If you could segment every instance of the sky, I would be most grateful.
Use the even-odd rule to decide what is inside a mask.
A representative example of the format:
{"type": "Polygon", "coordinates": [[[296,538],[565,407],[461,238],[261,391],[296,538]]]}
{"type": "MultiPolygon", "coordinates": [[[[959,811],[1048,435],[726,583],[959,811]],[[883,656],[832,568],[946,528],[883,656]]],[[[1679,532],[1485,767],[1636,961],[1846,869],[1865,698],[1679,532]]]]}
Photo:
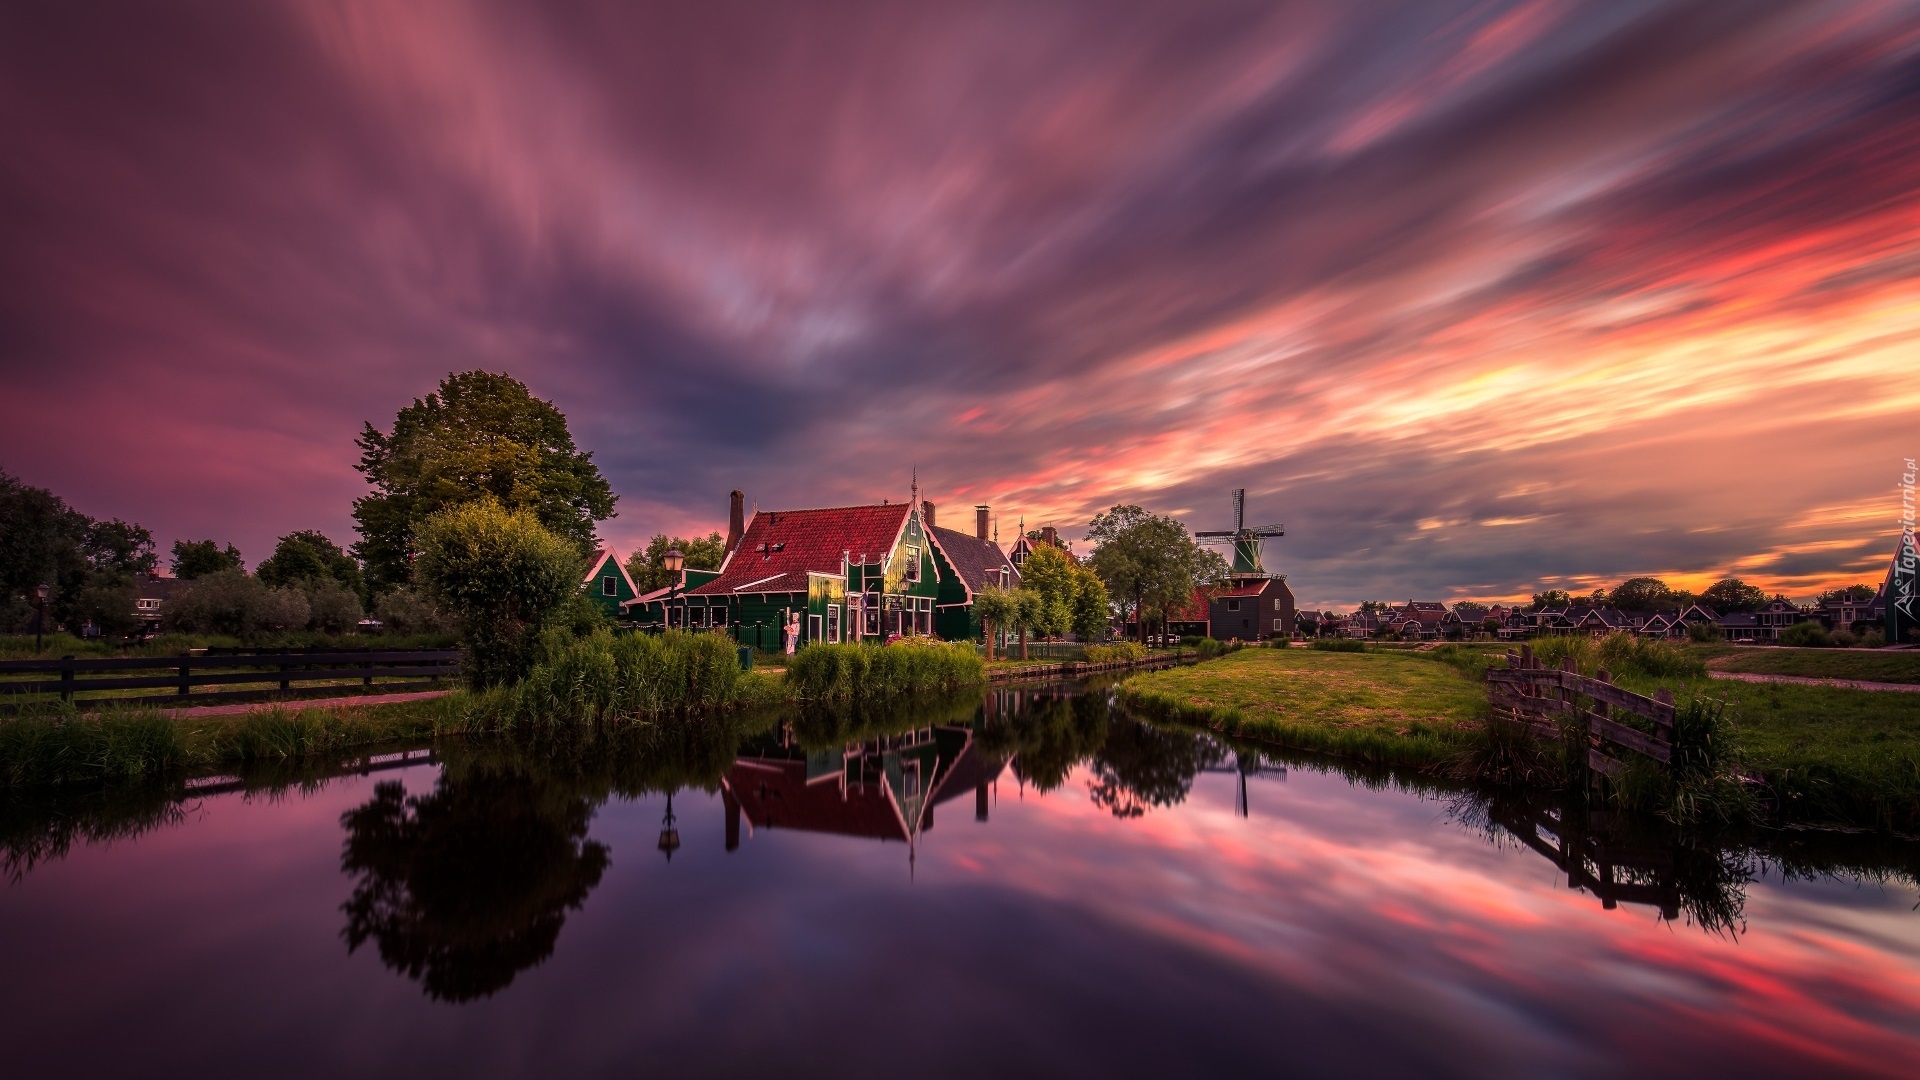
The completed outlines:
{"type": "Polygon", "coordinates": [[[729,488],[767,510],[905,499],[913,473],[947,525],[990,503],[1008,543],[1021,519],[1079,537],[1094,512],[1132,502],[1206,530],[1231,525],[1230,491],[1247,488],[1250,524],[1284,523],[1267,556],[1306,607],[1371,599],[1499,599],[1650,574],[1696,589],[1728,573],[1794,597],[1883,576],[1898,528],[1900,476],[1920,437],[1920,3],[1517,3],[389,4],[290,2],[5,6],[0,25],[0,467],[96,515],[146,523],[161,542],[213,536],[260,560],[280,534],[314,527],[351,542],[357,436],[459,369],[505,370],[560,407],[621,498],[602,535],[624,550],[655,534],[723,529],[729,488]]]}

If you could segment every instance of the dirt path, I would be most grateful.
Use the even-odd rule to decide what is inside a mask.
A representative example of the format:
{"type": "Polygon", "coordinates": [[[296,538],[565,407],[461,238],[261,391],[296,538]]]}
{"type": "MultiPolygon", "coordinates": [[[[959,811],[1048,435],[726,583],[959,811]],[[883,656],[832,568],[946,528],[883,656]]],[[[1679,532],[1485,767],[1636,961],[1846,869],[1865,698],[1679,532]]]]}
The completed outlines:
{"type": "Polygon", "coordinates": [[[1710,670],[1710,678],[1759,683],[1780,683],[1827,686],[1874,691],[1884,691],[1920,693],[1920,684],[1908,684],[1846,679],[1804,677],[1772,674],[1710,670]]]}
{"type": "Polygon", "coordinates": [[[258,702],[162,710],[163,715],[178,719],[239,715],[254,711],[281,708],[298,710],[305,708],[374,705],[429,700],[452,692],[447,689],[417,692],[258,702]]]}

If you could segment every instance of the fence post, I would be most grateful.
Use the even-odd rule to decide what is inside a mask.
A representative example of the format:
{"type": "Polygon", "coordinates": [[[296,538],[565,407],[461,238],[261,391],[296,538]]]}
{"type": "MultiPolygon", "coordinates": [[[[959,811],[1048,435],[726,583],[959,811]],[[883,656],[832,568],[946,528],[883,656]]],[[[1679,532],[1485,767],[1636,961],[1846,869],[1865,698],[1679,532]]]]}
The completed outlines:
{"type": "Polygon", "coordinates": [[[279,665],[280,681],[279,686],[281,691],[285,692],[290,690],[290,681],[289,674],[291,665],[286,660],[282,660],[279,665]]]}
{"type": "Polygon", "coordinates": [[[191,654],[184,651],[181,655],[178,671],[177,696],[187,696],[190,692],[190,669],[188,659],[191,654]]]}
{"type": "Polygon", "coordinates": [[[72,664],[76,657],[72,655],[62,656],[63,664],[60,677],[61,687],[60,695],[63,702],[71,702],[73,697],[74,671],[72,664]]]}

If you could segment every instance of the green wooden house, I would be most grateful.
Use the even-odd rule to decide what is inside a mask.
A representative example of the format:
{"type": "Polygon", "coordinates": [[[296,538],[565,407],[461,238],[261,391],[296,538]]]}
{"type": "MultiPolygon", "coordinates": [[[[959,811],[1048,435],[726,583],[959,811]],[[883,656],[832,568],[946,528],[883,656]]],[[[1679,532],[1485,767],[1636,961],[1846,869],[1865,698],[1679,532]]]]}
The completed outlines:
{"type": "Polygon", "coordinates": [[[597,552],[581,584],[581,588],[611,616],[617,619],[625,617],[625,605],[638,597],[639,593],[616,551],[610,546],[602,546],[597,552]]]}
{"type": "Polygon", "coordinates": [[[980,589],[988,587],[1015,588],[1021,584],[1020,572],[1000,545],[989,538],[987,506],[976,507],[976,526],[973,534],[935,526],[932,504],[924,504],[923,511],[940,575],[940,588],[936,603],[936,633],[947,640],[981,640],[983,629],[973,607],[974,596],[980,589]]]}
{"type": "Polygon", "coordinates": [[[717,572],[686,571],[684,583],[636,599],[628,608],[642,624],[693,630],[725,630],[742,643],[770,649],[783,646],[782,629],[797,618],[802,643],[934,635],[942,581],[940,564],[916,503],[884,504],[835,508],[756,512],[717,572]]]}

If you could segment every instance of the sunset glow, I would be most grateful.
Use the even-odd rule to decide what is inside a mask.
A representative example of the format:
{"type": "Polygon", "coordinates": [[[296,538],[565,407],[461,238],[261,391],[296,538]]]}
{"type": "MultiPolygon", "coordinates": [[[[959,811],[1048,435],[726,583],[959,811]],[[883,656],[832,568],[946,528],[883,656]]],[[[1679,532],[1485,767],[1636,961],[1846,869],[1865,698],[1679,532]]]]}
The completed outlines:
{"type": "Polygon", "coordinates": [[[1695,590],[1728,573],[1795,598],[1882,575],[1894,544],[1899,466],[1920,444],[1920,7],[1902,2],[1700,5],[1655,2],[1254,5],[517,5],[313,3],[188,8],[15,5],[0,20],[0,375],[7,405],[0,466],[94,514],[143,521],[160,541],[213,535],[260,559],[278,535],[311,527],[350,542],[356,435],[461,368],[506,370],[561,407],[621,498],[603,534],[625,550],[656,532],[722,529],[730,487],[771,509],[905,499],[911,469],[940,506],[992,503],[1007,539],[1018,517],[1080,537],[1091,514],[1121,501],[1179,514],[1195,529],[1227,525],[1229,490],[1248,488],[1250,518],[1287,524],[1267,556],[1307,608],[1379,598],[1512,598],[1650,573],[1695,590]]]}

